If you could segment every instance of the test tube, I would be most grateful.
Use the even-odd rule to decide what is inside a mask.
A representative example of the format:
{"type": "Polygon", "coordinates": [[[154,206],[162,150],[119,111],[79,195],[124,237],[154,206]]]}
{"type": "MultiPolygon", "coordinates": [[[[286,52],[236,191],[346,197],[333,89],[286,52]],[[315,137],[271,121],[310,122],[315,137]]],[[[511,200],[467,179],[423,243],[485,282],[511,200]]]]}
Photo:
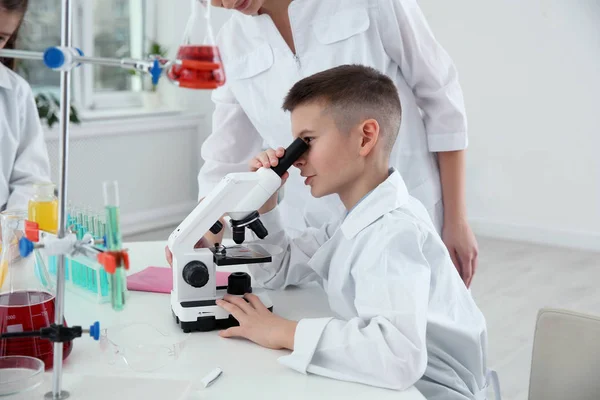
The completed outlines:
{"type": "Polygon", "coordinates": [[[107,240],[107,248],[111,251],[121,251],[122,243],[119,220],[119,199],[118,186],[116,181],[104,182],[104,195],[106,216],[107,240]]]}
{"type": "MultiPolygon", "coordinates": [[[[118,184],[115,180],[108,182],[104,182],[104,199],[106,215],[106,246],[108,251],[113,252],[120,252],[122,249],[122,242],[119,218],[119,197],[118,184]]],[[[117,311],[123,310],[125,304],[126,282],[125,269],[121,263],[117,267],[114,274],[110,274],[111,302],[112,308],[117,311]]]]}
{"type": "MultiPolygon", "coordinates": [[[[105,239],[107,234],[106,223],[106,216],[102,216],[101,221],[99,226],[100,226],[101,237],[104,239],[105,239]]],[[[105,245],[106,247],[106,242],[105,245]]]]}
{"type": "Polygon", "coordinates": [[[72,232],[75,233],[76,232],[76,228],[75,228],[77,221],[76,222],[77,207],[71,204],[69,209],[68,216],[67,226],[70,231],[72,228],[72,232]]]}
{"type": "Polygon", "coordinates": [[[83,223],[83,210],[82,208],[78,208],[76,214],[76,222],[77,224],[82,225],[83,223]]]}
{"type": "Polygon", "coordinates": [[[67,219],[67,228],[70,227],[70,226],[72,222],[73,210],[73,206],[71,202],[69,200],[67,207],[67,216],[66,221],[67,219]]]}
{"type": "Polygon", "coordinates": [[[89,218],[89,231],[92,235],[94,239],[96,239],[98,234],[97,229],[97,217],[96,213],[91,210],[90,209],[89,218]]]}
{"type": "Polygon", "coordinates": [[[90,226],[89,221],[90,211],[89,207],[86,207],[83,212],[83,222],[82,224],[84,228],[84,234],[89,232],[90,230],[90,226]]]}
{"type": "Polygon", "coordinates": [[[76,234],[77,240],[82,240],[83,238],[84,232],[84,228],[82,224],[76,224],[76,234]]]}
{"type": "MultiPolygon", "coordinates": [[[[104,229],[104,225],[103,225],[105,218],[104,214],[100,212],[96,212],[96,213],[94,217],[94,228],[95,232],[94,237],[97,239],[103,239],[105,234],[104,229]]],[[[98,246],[101,247],[103,246],[98,246]]]]}

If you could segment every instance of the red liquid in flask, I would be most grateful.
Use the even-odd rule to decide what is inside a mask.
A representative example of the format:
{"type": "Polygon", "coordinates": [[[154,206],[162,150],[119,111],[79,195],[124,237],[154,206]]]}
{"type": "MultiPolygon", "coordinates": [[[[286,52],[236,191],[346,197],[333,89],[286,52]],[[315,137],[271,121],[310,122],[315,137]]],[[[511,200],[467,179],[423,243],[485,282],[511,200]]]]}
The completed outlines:
{"type": "MultiPolygon", "coordinates": [[[[54,323],[55,313],[55,298],[50,293],[39,291],[18,291],[9,293],[0,294],[0,333],[32,331],[47,327],[54,323]]],[[[51,369],[53,365],[54,343],[48,340],[37,337],[28,337],[26,338],[10,338],[0,339],[0,356],[29,356],[37,358],[44,362],[46,370],[51,369]]],[[[63,360],[67,358],[72,349],[72,342],[64,342],[63,347],[63,360]]]]}
{"type": "Polygon", "coordinates": [[[191,46],[187,45],[180,47],[177,56],[177,60],[187,60],[208,62],[218,64],[220,68],[213,70],[197,70],[186,68],[182,66],[174,65],[169,72],[169,78],[179,82],[183,87],[198,88],[214,88],[221,86],[225,83],[225,74],[223,69],[219,51],[216,46],[191,46]]]}

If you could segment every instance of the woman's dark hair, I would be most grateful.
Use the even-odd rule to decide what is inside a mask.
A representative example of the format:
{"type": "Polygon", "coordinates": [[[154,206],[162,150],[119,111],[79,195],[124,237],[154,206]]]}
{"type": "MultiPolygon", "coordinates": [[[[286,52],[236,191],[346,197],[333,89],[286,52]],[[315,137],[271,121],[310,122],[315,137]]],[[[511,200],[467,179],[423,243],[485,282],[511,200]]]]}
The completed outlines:
{"type": "MultiPolygon", "coordinates": [[[[27,10],[29,0],[0,0],[0,9],[11,12],[16,12],[21,13],[23,16],[27,10]]],[[[14,49],[18,37],[18,33],[21,25],[20,23],[17,29],[9,39],[4,47],[6,49],[14,49]]],[[[0,58],[0,62],[9,68],[14,70],[15,64],[15,59],[7,58],[0,58]]]]}

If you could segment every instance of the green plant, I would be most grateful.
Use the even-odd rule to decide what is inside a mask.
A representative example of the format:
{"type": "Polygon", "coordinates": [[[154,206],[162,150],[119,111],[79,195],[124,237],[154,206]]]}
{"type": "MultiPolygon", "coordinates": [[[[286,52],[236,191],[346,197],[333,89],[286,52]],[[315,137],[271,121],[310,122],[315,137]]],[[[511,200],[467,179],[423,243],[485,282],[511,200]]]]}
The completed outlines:
{"type": "MultiPolygon", "coordinates": [[[[59,122],[60,107],[60,103],[57,97],[50,93],[39,93],[35,98],[37,108],[40,119],[46,121],[49,128],[51,128],[55,123],[59,122]]],[[[80,121],[77,109],[71,104],[70,113],[70,121],[79,125],[80,121]]]]}
{"type": "Polygon", "coordinates": [[[150,40],[150,45],[149,49],[148,56],[155,55],[157,55],[164,58],[167,56],[168,51],[167,49],[162,47],[159,43],[153,40],[151,42],[150,40]]]}
{"type": "MultiPolygon", "coordinates": [[[[158,57],[163,58],[167,57],[168,50],[156,41],[151,39],[147,53],[143,57],[148,58],[158,57]]],[[[150,75],[136,70],[130,70],[130,74],[140,76],[146,79],[150,79],[150,92],[156,92],[158,86],[152,83],[150,75]]]]}

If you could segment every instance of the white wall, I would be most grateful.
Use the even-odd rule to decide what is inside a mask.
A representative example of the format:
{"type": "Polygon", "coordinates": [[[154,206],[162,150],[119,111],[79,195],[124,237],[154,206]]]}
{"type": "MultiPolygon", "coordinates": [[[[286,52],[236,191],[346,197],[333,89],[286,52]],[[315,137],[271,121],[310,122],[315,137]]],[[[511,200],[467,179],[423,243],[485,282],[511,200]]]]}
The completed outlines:
{"type": "MultiPolygon", "coordinates": [[[[419,0],[437,38],[456,61],[465,95],[469,121],[470,144],[467,168],[467,198],[470,218],[477,234],[600,250],[600,162],[595,152],[600,148],[600,103],[597,99],[600,89],[600,2],[596,0],[566,0],[504,1],[456,0],[448,2],[433,0],[419,0]]],[[[177,8],[164,5],[161,14],[164,22],[159,29],[160,36],[175,53],[189,13],[189,2],[180,0],[177,8]]],[[[200,110],[208,116],[200,134],[209,135],[212,106],[208,92],[191,91],[183,96],[171,88],[173,98],[186,107],[200,110]]],[[[213,23],[215,33],[229,15],[227,11],[215,9],[213,23]]]]}
{"type": "Polygon", "coordinates": [[[600,2],[596,0],[479,1],[473,0],[456,0],[449,2],[421,0],[421,5],[436,35],[456,62],[465,94],[469,120],[470,143],[467,173],[469,214],[478,233],[510,238],[589,248],[600,250],[600,158],[596,155],[600,145],[600,28],[600,2]]]}
{"type": "MultiPolygon", "coordinates": [[[[197,194],[196,174],[199,167],[197,148],[199,139],[198,126],[203,125],[203,119],[195,115],[175,115],[171,116],[86,123],[80,126],[72,125],[69,144],[68,199],[74,206],[89,207],[102,211],[103,205],[102,181],[117,180],[119,184],[122,231],[124,236],[179,224],[196,204],[197,194]]],[[[57,126],[45,134],[51,163],[52,181],[58,183],[59,164],[59,131],[57,126]]]]}

